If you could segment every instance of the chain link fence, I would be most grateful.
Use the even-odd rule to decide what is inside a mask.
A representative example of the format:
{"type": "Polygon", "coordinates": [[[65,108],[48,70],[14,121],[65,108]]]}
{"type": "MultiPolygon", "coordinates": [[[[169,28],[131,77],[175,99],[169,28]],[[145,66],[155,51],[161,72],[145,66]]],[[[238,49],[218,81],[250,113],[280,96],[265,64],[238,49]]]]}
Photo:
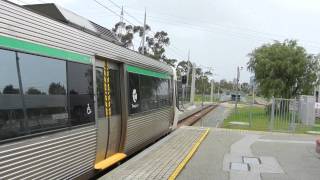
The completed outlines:
{"type": "Polygon", "coordinates": [[[315,112],[315,104],[314,97],[310,96],[302,96],[297,99],[293,99],[273,98],[269,101],[265,101],[265,103],[260,103],[249,98],[245,101],[239,102],[237,109],[233,109],[231,114],[224,122],[223,127],[227,128],[238,129],[243,129],[263,131],[275,131],[279,132],[302,133],[306,133],[311,132],[315,133],[320,132],[319,121],[316,121],[315,112]]]}
{"type": "Polygon", "coordinates": [[[180,80],[178,81],[177,82],[177,92],[176,101],[178,105],[179,108],[182,109],[183,109],[184,105],[190,103],[191,86],[189,85],[183,85],[180,80]]]}

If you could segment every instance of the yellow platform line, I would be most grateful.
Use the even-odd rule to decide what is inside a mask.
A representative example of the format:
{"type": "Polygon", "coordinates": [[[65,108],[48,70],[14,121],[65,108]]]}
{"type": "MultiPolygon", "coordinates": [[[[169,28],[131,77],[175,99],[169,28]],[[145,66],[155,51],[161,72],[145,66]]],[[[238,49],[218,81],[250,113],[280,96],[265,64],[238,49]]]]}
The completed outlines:
{"type": "Polygon", "coordinates": [[[168,179],[171,180],[175,180],[176,178],[180,173],[191,158],[195,153],[204,139],[205,139],[208,134],[210,129],[208,128],[202,135],[198,140],[193,146],[187,155],[177,167],[173,172],[168,179]]]}

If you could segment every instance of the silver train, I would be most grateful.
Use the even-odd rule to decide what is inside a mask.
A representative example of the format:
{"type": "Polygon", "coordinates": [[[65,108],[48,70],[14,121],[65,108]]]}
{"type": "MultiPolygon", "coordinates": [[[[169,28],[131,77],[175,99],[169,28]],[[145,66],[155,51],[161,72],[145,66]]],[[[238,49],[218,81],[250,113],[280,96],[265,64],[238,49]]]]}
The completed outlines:
{"type": "Polygon", "coordinates": [[[85,176],[107,168],[138,151],[175,129],[177,124],[176,111],[175,85],[176,79],[175,70],[167,65],[120,46],[118,41],[109,30],[54,4],[48,4],[21,6],[1,0],[0,5],[0,179],[71,179],[85,176]]]}

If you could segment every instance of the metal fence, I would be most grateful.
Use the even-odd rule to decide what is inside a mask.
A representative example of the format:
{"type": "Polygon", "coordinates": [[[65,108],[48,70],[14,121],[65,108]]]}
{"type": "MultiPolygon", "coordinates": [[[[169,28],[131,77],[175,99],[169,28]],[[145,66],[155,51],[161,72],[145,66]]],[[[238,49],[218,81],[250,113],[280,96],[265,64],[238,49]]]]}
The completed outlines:
{"type": "Polygon", "coordinates": [[[270,117],[269,130],[274,131],[279,131],[294,132],[296,128],[296,126],[301,124],[301,120],[299,119],[298,112],[298,106],[299,102],[295,99],[284,99],[274,98],[271,103],[271,104],[267,106],[267,113],[270,117]]]}
{"type": "Polygon", "coordinates": [[[317,125],[315,119],[315,103],[312,96],[302,96],[297,99],[293,99],[273,98],[266,104],[248,103],[253,100],[249,100],[240,102],[237,109],[232,109],[232,113],[230,115],[225,121],[223,125],[224,127],[229,128],[244,129],[266,131],[289,132],[294,132],[303,133],[311,131],[320,131],[320,125],[317,125]]]}

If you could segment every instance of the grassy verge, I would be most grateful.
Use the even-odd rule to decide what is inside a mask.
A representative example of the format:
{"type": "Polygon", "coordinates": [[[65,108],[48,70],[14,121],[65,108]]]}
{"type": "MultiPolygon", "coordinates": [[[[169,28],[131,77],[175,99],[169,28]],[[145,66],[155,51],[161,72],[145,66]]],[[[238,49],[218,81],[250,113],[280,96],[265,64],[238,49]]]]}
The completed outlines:
{"type": "MultiPolygon", "coordinates": [[[[200,94],[196,94],[195,97],[195,102],[202,102],[202,95],[200,94]]],[[[211,99],[210,95],[205,95],[203,99],[205,103],[206,102],[210,102],[211,100],[211,99]]],[[[215,98],[214,97],[213,101],[216,102],[219,100],[215,98]]]]}
{"type": "Polygon", "coordinates": [[[224,121],[223,126],[224,128],[239,129],[256,130],[263,131],[267,131],[268,129],[268,123],[269,121],[265,111],[263,107],[258,107],[256,106],[252,107],[248,106],[244,106],[246,107],[239,107],[236,114],[235,112],[234,112],[229,115],[224,121]],[[232,122],[240,122],[248,124],[249,125],[240,125],[232,124],[232,122]]]}
{"type": "MultiPolygon", "coordinates": [[[[270,131],[270,124],[269,120],[270,118],[265,110],[263,106],[253,106],[255,107],[247,106],[240,106],[237,111],[237,113],[233,112],[224,120],[223,125],[224,128],[235,129],[253,130],[262,131],[270,131]]],[[[293,128],[291,122],[290,124],[289,116],[285,117],[276,117],[274,121],[273,127],[273,131],[285,132],[304,133],[308,131],[320,131],[320,124],[319,120],[316,121],[317,125],[310,127],[305,126],[299,123],[296,123],[293,128]]]]}

